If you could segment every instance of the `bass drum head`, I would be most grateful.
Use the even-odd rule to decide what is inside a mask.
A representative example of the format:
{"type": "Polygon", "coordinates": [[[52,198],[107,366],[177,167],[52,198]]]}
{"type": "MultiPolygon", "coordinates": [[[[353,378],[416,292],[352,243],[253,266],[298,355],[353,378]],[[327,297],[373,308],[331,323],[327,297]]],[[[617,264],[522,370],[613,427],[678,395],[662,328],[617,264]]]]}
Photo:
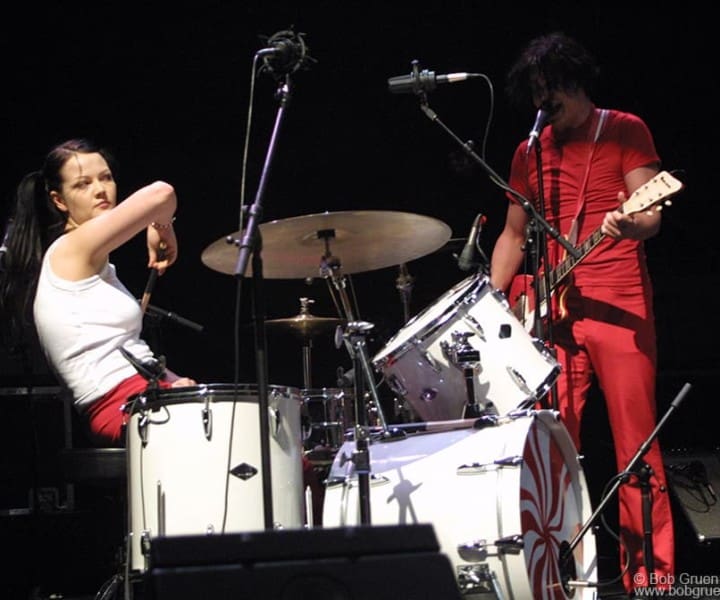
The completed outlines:
{"type": "MultiPolygon", "coordinates": [[[[479,430],[468,427],[444,432],[411,434],[405,440],[370,444],[370,510],[372,524],[397,524],[433,523],[442,550],[451,560],[459,587],[466,594],[493,594],[495,598],[563,600],[567,598],[590,600],[596,596],[593,588],[578,590],[566,589],[563,584],[566,579],[596,582],[597,557],[594,537],[591,531],[580,540],[566,564],[560,565],[562,552],[574,539],[592,513],[586,482],[572,440],[553,410],[528,411],[499,418],[496,425],[479,430]]],[[[340,449],[328,477],[323,516],[323,526],[351,526],[360,524],[360,504],[358,480],[351,458],[356,445],[351,440],[340,449]]]]}

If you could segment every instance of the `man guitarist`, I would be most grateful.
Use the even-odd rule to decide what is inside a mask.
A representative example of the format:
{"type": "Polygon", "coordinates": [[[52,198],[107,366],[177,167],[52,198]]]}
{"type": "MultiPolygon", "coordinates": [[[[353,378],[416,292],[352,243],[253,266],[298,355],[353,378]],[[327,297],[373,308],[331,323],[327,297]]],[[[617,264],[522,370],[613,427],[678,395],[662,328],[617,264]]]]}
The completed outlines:
{"type": "MultiPolygon", "coordinates": [[[[576,41],[559,32],[532,39],[508,71],[506,90],[511,101],[521,107],[538,109],[538,119],[528,141],[520,142],[511,161],[510,186],[541,209],[547,221],[576,246],[597,230],[602,239],[573,269],[573,276],[557,296],[563,299],[562,319],[553,320],[552,338],[562,370],[554,398],[562,419],[579,450],[581,418],[593,375],[605,397],[619,472],[625,469],[656,426],[655,384],[656,370],[656,340],[651,285],[642,242],[659,233],[660,212],[653,210],[625,214],[618,209],[628,196],[658,174],[660,162],[650,130],[639,117],[619,110],[598,110],[590,96],[599,71],[593,57],[576,41]],[[541,166],[542,186],[538,186],[538,162],[541,166]]],[[[668,490],[659,446],[656,440],[643,459],[651,466],[652,556],[645,556],[641,482],[633,475],[618,491],[622,567],[629,563],[622,580],[628,592],[645,587],[662,587],[674,572],[674,534],[668,490]]],[[[490,280],[494,286],[506,292],[512,305],[511,284],[525,260],[529,215],[514,195],[509,195],[506,222],[492,252],[490,280]]],[[[547,235],[547,257],[552,269],[564,258],[563,246],[547,235]]]]}

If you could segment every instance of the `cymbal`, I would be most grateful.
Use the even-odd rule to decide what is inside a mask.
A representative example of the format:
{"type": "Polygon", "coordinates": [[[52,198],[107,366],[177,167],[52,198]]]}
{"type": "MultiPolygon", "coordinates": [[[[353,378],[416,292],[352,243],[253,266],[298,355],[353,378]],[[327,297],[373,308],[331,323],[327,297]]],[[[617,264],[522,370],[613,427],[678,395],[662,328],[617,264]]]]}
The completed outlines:
{"type": "Polygon", "coordinates": [[[283,329],[288,330],[305,338],[308,338],[325,333],[335,329],[339,325],[344,323],[343,319],[326,317],[319,317],[306,313],[302,313],[294,317],[274,319],[266,321],[266,326],[270,326],[270,329],[283,329]]]}
{"type": "MultiPolygon", "coordinates": [[[[323,259],[328,253],[338,261],[340,272],[348,274],[375,270],[408,262],[431,253],[444,245],[451,237],[451,228],[441,221],[427,216],[404,212],[376,210],[372,211],[350,211],[331,213],[327,212],[271,221],[259,225],[262,244],[263,277],[273,279],[312,278],[322,276],[323,259]]],[[[210,244],[201,255],[202,262],[211,269],[228,274],[235,274],[238,252],[238,241],[242,239],[241,232],[236,232],[210,244]]]]}

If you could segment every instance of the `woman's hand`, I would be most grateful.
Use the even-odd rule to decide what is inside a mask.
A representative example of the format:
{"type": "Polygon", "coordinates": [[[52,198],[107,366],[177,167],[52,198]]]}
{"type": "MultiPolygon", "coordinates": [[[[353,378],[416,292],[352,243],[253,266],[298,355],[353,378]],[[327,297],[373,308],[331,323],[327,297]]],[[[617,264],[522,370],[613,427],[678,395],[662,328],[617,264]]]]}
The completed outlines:
{"type": "Polygon", "coordinates": [[[156,269],[161,276],[168,267],[175,263],[178,251],[175,233],[171,223],[169,226],[160,228],[155,225],[151,225],[147,227],[148,267],[156,269]]]}

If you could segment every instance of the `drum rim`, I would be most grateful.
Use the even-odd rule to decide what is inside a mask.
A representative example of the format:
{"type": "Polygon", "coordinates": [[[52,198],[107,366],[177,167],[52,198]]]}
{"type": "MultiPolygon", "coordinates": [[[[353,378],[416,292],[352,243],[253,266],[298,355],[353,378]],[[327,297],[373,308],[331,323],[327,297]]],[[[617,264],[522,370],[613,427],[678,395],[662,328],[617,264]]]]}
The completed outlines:
{"type": "MultiPolygon", "coordinates": [[[[186,404],[197,402],[217,402],[238,401],[245,402],[250,400],[257,401],[259,385],[249,383],[210,383],[197,385],[144,391],[130,396],[125,404],[124,411],[133,413],[142,410],[169,405],[186,404]],[[146,398],[145,402],[140,400],[146,398]]],[[[297,397],[299,402],[302,397],[299,388],[291,386],[275,385],[268,385],[268,395],[277,394],[284,396],[297,397]]]]}
{"type": "Polygon", "coordinates": [[[456,284],[422,311],[410,319],[385,345],[383,349],[374,356],[372,361],[376,368],[379,368],[390,360],[397,360],[419,343],[423,342],[434,334],[447,323],[450,318],[459,312],[469,295],[482,291],[489,283],[489,277],[475,274],[464,279],[456,284]],[[459,296],[433,320],[415,334],[409,337],[401,343],[398,343],[400,334],[414,325],[424,317],[435,307],[445,299],[451,298],[460,291],[464,292],[459,296]],[[397,344],[396,348],[392,349],[393,344],[397,344]]]}

